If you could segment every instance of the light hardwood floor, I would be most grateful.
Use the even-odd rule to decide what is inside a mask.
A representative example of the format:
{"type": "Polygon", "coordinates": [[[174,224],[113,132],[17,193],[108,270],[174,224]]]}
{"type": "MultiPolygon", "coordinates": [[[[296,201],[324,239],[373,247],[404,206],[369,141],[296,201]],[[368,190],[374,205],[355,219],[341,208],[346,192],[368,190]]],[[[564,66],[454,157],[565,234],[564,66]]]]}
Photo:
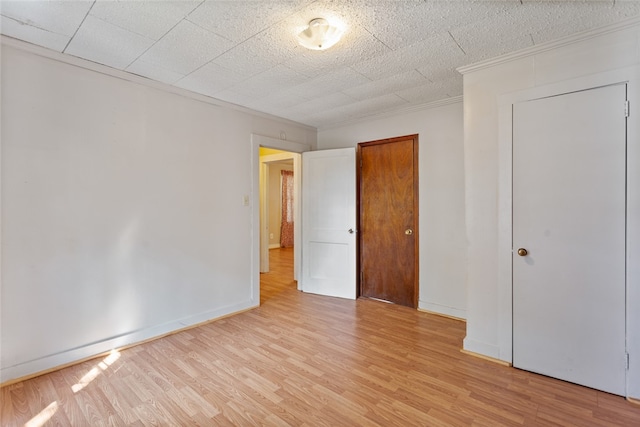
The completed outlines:
{"type": "Polygon", "coordinates": [[[460,352],[465,323],[371,300],[352,301],[306,294],[297,291],[291,274],[292,250],[271,250],[271,273],[262,275],[260,308],[128,349],[104,359],[93,360],[0,389],[0,422],[1,426],[46,425],[98,426],[102,425],[161,426],[247,426],[256,425],[279,426],[558,426],[640,426],[640,408],[620,397],[492,363],[460,352]]]}

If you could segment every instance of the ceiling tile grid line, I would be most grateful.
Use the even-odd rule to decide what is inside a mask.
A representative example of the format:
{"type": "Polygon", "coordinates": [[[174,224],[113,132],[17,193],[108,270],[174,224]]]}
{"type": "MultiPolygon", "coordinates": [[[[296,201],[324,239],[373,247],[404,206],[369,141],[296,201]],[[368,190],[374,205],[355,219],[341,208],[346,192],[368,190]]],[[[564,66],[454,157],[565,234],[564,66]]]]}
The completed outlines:
{"type": "Polygon", "coordinates": [[[458,68],[618,22],[640,14],[640,0],[402,0],[353,0],[348,2],[333,0],[112,0],[35,0],[31,1],[1,0],[0,5],[0,32],[4,35],[227,102],[320,128],[341,122],[389,113],[462,95],[462,79],[458,68]],[[296,36],[310,20],[319,17],[342,24],[346,28],[342,40],[326,51],[307,50],[298,44],[296,36]]]}
{"type": "Polygon", "coordinates": [[[91,10],[95,4],[95,0],[89,8],[86,13],[82,20],[80,22],[64,48],[61,53],[65,53],[68,48],[70,43],[73,41],[84,22],[85,22],[91,11],[91,10]]]}

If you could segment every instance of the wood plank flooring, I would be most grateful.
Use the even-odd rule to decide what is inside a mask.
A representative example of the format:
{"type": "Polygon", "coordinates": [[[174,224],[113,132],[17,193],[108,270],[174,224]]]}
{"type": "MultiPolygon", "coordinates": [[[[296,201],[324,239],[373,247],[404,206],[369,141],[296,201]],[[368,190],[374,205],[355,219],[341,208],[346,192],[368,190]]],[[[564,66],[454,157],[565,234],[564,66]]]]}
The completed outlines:
{"type": "Polygon", "coordinates": [[[403,307],[370,300],[349,301],[297,292],[291,273],[292,250],[271,250],[271,273],[262,275],[260,308],[128,349],[103,359],[96,359],[0,389],[0,425],[5,426],[57,425],[62,426],[254,426],[640,426],[640,407],[616,396],[492,363],[460,352],[466,324],[403,307]]]}

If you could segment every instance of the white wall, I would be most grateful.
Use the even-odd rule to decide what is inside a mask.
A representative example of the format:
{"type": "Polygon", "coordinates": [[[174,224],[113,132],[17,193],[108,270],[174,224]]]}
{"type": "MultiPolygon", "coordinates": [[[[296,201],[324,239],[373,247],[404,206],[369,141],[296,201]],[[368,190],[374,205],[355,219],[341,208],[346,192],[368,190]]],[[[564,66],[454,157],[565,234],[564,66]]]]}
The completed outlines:
{"type": "Polygon", "coordinates": [[[463,119],[462,103],[458,102],[451,103],[402,114],[319,131],[318,136],[318,149],[353,147],[362,142],[419,133],[419,276],[419,308],[461,318],[466,318],[466,245],[464,207],[463,119]]]}
{"type": "Polygon", "coordinates": [[[252,279],[252,237],[251,208],[243,204],[245,194],[253,201],[252,186],[251,133],[278,138],[283,130],[289,138],[315,146],[316,129],[211,103],[207,99],[156,84],[77,59],[61,62],[63,56],[4,38],[2,49],[1,149],[2,251],[0,350],[0,383],[260,304],[252,279]]]}
{"type": "MultiPolygon", "coordinates": [[[[640,136],[638,126],[640,99],[639,81],[640,77],[640,19],[633,19],[582,38],[574,37],[515,55],[464,69],[464,147],[466,190],[466,215],[468,239],[468,285],[467,334],[464,344],[465,349],[511,362],[511,279],[509,274],[511,254],[510,156],[502,141],[511,141],[504,123],[510,116],[510,105],[501,105],[521,91],[561,90],[571,87],[577,89],[629,80],[629,97],[632,114],[628,121],[628,199],[627,326],[628,351],[631,358],[627,384],[629,396],[640,397],[640,293],[640,218],[640,136]]],[[[615,105],[610,108],[619,108],[622,115],[625,107],[615,105]]]]}

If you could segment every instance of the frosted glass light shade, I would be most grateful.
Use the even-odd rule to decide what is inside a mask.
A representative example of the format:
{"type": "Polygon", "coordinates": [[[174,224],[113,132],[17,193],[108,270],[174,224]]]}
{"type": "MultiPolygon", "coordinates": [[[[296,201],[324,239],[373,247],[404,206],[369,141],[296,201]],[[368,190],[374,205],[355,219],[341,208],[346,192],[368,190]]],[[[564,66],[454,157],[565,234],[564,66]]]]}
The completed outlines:
{"type": "Polygon", "coordinates": [[[336,26],[331,25],[324,18],[317,18],[310,21],[308,27],[298,34],[299,44],[309,49],[316,50],[324,50],[329,48],[336,44],[340,39],[343,33],[342,29],[336,26]]]}

